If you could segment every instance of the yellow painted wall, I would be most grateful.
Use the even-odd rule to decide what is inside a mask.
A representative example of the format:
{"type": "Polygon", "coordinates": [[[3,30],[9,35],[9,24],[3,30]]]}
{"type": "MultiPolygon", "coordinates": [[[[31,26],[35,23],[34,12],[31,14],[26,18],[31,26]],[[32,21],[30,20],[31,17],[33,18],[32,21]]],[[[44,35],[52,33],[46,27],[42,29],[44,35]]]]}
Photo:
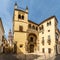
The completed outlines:
{"type": "Polygon", "coordinates": [[[28,26],[27,22],[28,23],[27,19],[28,21],[28,14],[24,12],[15,10],[14,15],[14,21],[12,22],[14,22],[13,26],[14,24],[13,30],[14,28],[13,32],[14,30],[14,41],[17,41],[17,53],[21,52],[19,53],[25,53],[26,52],[25,49],[25,43],[27,39],[27,35],[26,37],[27,33],[26,33],[28,26]],[[21,14],[19,15],[24,15],[24,20],[20,19],[18,19],[18,15],[21,14]],[[19,26],[23,26],[23,32],[20,32],[19,30],[19,26]],[[23,45],[24,46],[20,47],[21,43],[23,45]]]}
{"type": "Polygon", "coordinates": [[[40,53],[44,54],[42,55],[46,54],[44,55],[49,56],[48,52],[48,48],[51,48],[51,52],[50,56],[54,56],[55,54],[55,49],[54,49],[56,44],[55,41],[55,31],[56,27],[55,26],[55,21],[56,23],[55,17],[48,20],[39,25],[39,26],[36,24],[28,21],[28,14],[24,12],[16,10],[14,12],[14,19],[13,23],[14,27],[13,25],[14,37],[14,41],[17,41],[17,48],[18,46],[17,52],[20,52],[25,53],[26,52],[25,48],[27,47],[25,46],[27,38],[30,33],[35,33],[37,36],[37,51],[40,52],[39,54],[42,54],[40,53]],[[32,29],[28,29],[28,24],[31,24],[31,26],[35,25],[34,26],[39,28],[41,25],[45,26],[44,27],[44,34],[42,34],[42,31],[41,33],[39,29],[37,30],[39,31],[36,31],[32,29]],[[18,14],[24,15],[24,20],[20,19],[18,19],[18,14]],[[51,39],[51,45],[48,45],[48,41],[47,43],[48,39],[48,35],[50,35],[51,39]],[[23,32],[19,32],[19,26],[23,26],[23,32]],[[44,37],[44,38],[45,43],[43,47],[42,42],[42,37],[44,37]],[[49,26],[47,26],[47,22],[48,22],[51,21],[51,25],[49,26]],[[45,48],[45,53],[43,53],[42,53],[42,52],[42,48],[45,48]],[[24,47],[20,48],[20,44],[24,45],[22,46],[24,47]],[[47,31],[50,30],[50,32],[47,31]]]}

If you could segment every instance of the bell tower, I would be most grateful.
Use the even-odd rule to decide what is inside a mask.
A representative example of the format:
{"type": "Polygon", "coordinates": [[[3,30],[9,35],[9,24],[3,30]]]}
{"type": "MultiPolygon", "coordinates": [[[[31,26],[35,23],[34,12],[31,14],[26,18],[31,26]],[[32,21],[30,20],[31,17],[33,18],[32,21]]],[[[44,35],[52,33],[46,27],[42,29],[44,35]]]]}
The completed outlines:
{"type": "MultiPolygon", "coordinates": [[[[17,3],[15,3],[14,10],[14,19],[13,20],[16,25],[17,27],[17,25],[20,26],[20,25],[23,26],[24,29],[22,30],[27,31],[28,19],[28,8],[27,6],[25,10],[21,9],[19,9],[17,3]]],[[[18,30],[18,27],[14,29],[14,30],[18,30]]],[[[15,27],[15,26],[14,25],[14,27],[15,27]]]]}
{"type": "Polygon", "coordinates": [[[26,33],[27,35],[28,23],[28,8],[27,6],[25,10],[21,9],[19,9],[17,3],[15,3],[14,9],[13,22],[13,29],[14,35],[13,33],[14,37],[14,42],[17,42],[17,52],[21,52],[25,53],[25,45],[27,38],[26,33]]]}

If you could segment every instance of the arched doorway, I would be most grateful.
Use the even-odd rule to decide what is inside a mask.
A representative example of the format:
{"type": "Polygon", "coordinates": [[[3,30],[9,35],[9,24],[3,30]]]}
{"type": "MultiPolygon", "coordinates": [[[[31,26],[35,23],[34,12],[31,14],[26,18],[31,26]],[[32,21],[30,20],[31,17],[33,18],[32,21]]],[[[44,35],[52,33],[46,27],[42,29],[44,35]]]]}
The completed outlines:
{"type": "Polygon", "coordinates": [[[34,52],[34,44],[30,44],[30,53],[34,52]]]}
{"type": "Polygon", "coordinates": [[[28,40],[27,38],[28,42],[27,45],[27,50],[29,53],[33,53],[36,49],[37,40],[37,36],[35,34],[31,33],[28,35],[28,40]]]}

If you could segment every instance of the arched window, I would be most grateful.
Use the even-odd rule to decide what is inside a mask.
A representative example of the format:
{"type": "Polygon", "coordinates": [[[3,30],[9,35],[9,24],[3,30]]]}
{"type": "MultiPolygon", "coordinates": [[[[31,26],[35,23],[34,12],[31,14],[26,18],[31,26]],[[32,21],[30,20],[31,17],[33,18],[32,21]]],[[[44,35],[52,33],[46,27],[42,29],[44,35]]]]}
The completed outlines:
{"type": "Polygon", "coordinates": [[[22,18],[24,21],[24,16],[22,14],[22,18]]]}
{"type": "Polygon", "coordinates": [[[23,32],[21,31],[23,31],[23,26],[19,26],[19,31],[23,32]]]}
{"type": "Polygon", "coordinates": [[[42,47],[42,52],[45,53],[45,49],[43,48],[42,47]]]}
{"type": "Polygon", "coordinates": [[[35,29],[35,26],[33,24],[32,29],[35,29]]]}
{"type": "Polygon", "coordinates": [[[41,27],[39,27],[39,30],[41,30],[41,27]]]}
{"type": "Polygon", "coordinates": [[[51,44],[51,40],[50,40],[47,41],[49,46],[51,44]]]}
{"type": "Polygon", "coordinates": [[[21,19],[21,15],[19,13],[18,18],[19,19],[21,19]]]}
{"type": "Polygon", "coordinates": [[[51,51],[51,48],[48,48],[48,52],[50,55],[51,51]]]}
{"type": "Polygon", "coordinates": [[[30,40],[30,42],[33,42],[33,37],[31,37],[30,40]]]}
{"type": "Polygon", "coordinates": [[[31,24],[30,25],[29,23],[28,28],[31,28],[31,24]]]}
{"type": "Polygon", "coordinates": [[[36,27],[36,30],[38,30],[38,27],[36,27]]]}
{"type": "Polygon", "coordinates": [[[41,27],[43,30],[43,25],[41,27]]]}

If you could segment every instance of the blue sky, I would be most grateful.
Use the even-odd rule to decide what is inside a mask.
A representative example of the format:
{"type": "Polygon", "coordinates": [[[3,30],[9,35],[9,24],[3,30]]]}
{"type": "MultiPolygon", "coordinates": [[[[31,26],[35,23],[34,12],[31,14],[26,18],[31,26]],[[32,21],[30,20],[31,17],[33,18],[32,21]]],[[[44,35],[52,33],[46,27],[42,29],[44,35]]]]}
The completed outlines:
{"type": "Polygon", "coordinates": [[[20,9],[20,7],[24,9],[25,9],[27,5],[29,9],[29,16],[28,14],[29,19],[37,23],[41,22],[47,18],[54,15],[56,16],[58,21],[58,26],[60,30],[60,0],[0,0],[0,16],[2,19],[3,24],[5,32],[6,37],[7,37],[9,29],[12,29],[12,23],[13,17],[14,5],[16,1],[19,7],[20,9]]]}

